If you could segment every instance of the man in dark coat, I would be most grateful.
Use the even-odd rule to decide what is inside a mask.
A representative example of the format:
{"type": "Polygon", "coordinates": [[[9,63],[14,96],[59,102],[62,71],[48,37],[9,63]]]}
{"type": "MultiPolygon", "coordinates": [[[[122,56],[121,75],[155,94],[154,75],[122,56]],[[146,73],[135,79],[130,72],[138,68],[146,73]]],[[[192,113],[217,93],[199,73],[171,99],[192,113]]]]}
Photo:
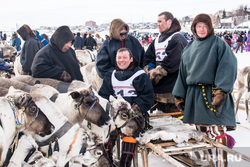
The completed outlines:
{"type": "Polygon", "coordinates": [[[75,39],[71,31],[68,26],[60,26],[55,32],[52,36],[50,40],[50,44],[46,46],[42,49],[36,54],[31,68],[33,77],[44,78],[51,78],[68,82],[70,82],[73,80],[81,80],[82,82],[83,78],[78,63],[75,52],[71,47],[75,39]]]}
{"type": "Polygon", "coordinates": [[[96,68],[98,75],[103,79],[107,71],[113,71],[115,68],[115,63],[117,50],[121,48],[129,48],[134,56],[137,60],[139,63],[139,65],[142,69],[143,65],[143,57],[145,52],[143,48],[139,42],[136,38],[130,35],[128,35],[129,31],[129,26],[124,22],[120,19],[114,19],[111,23],[109,31],[110,35],[110,38],[107,38],[102,44],[99,50],[98,51],[96,62],[96,68]]]}
{"type": "MultiPolygon", "coordinates": [[[[103,83],[99,91],[99,95],[108,100],[110,95],[117,97],[120,94],[125,100],[131,104],[133,110],[139,109],[139,117],[134,116],[137,118],[137,126],[140,126],[143,130],[144,126],[144,117],[147,120],[148,115],[147,111],[149,110],[153,103],[154,96],[153,95],[153,87],[148,76],[147,75],[144,70],[138,67],[138,62],[133,56],[131,51],[127,48],[120,48],[117,52],[116,59],[116,63],[115,70],[107,72],[104,79],[103,83]]],[[[117,129],[110,133],[109,140],[105,144],[105,148],[111,160],[112,160],[112,149],[115,143],[114,139],[118,135],[115,133],[122,133],[123,139],[122,146],[122,153],[119,167],[130,167],[132,159],[134,155],[136,147],[136,142],[135,138],[139,136],[140,132],[143,132],[139,128],[134,125],[136,127],[132,127],[136,132],[131,135],[125,134],[121,132],[121,128],[117,128],[117,129]],[[112,135],[114,132],[116,135],[112,135]]],[[[132,131],[131,129],[127,131],[132,131]]],[[[145,122],[147,125],[147,121],[145,122]]]]}
{"type": "Polygon", "coordinates": [[[163,12],[158,15],[158,24],[160,35],[155,39],[153,41],[150,45],[145,54],[144,61],[144,70],[147,72],[154,87],[155,99],[155,103],[159,104],[161,105],[156,105],[158,109],[164,112],[175,112],[174,98],[172,95],[172,90],[176,81],[178,74],[182,50],[184,49],[187,44],[186,39],[182,36],[180,32],[181,28],[180,24],[176,18],[174,18],[172,14],[168,12],[163,12]]]}
{"type": "Polygon", "coordinates": [[[22,66],[22,74],[26,74],[31,75],[31,66],[35,55],[43,46],[43,44],[37,39],[35,35],[31,29],[28,25],[25,24],[17,30],[18,33],[25,42],[22,48],[20,58],[20,62],[22,66]]]}
{"type": "Polygon", "coordinates": [[[88,49],[92,51],[93,51],[94,47],[98,46],[97,45],[96,40],[93,38],[91,33],[89,33],[88,38],[87,37],[84,41],[84,45],[86,48],[87,49],[88,49]]]}
{"type": "Polygon", "coordinates": [[[74,46],[75,50],[82,50],[83,46],[84,46],[84,42],[82,37],[80,36],[80,32],[78,32],[75,38],[74,46]]]}

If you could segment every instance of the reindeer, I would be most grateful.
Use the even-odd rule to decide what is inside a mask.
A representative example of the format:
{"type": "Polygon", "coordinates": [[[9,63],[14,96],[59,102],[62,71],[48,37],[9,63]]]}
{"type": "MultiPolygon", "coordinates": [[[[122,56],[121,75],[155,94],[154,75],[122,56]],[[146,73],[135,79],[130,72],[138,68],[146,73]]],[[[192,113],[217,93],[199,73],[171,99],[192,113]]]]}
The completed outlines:
{"type": "Polygon", "coordinates": [[[80,68],[81,72],[83,76],[84,81],[90,85],[92,85],[94,90],[98,92],[103,82],[103,78],[102,80],[97,73],[95,65],[96,65],[95,62],[92,62],[80,68]]]}
{"type": "Polygon", "coordinates": [[[15,47],[9,46],[5,46],[1,47],[0,53],[1,51],[2,53],[2,57],[0,54],[0,58],[1,58],[8,62],[14,62],[16,57],[18,54],[18,53],[15,47]]]}
{"type": "Polygon", "coordinates": [[[240,100],[243,95],[244,99],[245,107],[246,110],[247,118],[246,118],[249,123],[250,121],[250,114],[248,108],[248,102],[250,99],[250,66],[247,66],[240,70],[239,74],[238,75],[237,82],[238,80],[238,92],[237,97],[235,102],[236,112],[236,120],[239,125],[240,123],[237,114],[240,100]]]}
{"type": "Polygon", "coordinates": [[[117,100],[115,97],[111,96],[110,97],[110,102],[112,106],[114,111],[114,115],[113,120],[116,127],[120,129],[121,133],[125,134],[127,136],[135,137],[139,136],[140,133],[144,132],[145,122],[144,123],[144,118],[139,109],[133,110],[132,109],[130,103],[127,102],[122,96],[118,95],[117,100]]]}
{"type": "MultiPolygon", "coordinates": [[[[0,142],[0,165],[2,165],[5,160],[8,149],[14,138],[13,144],[17,144],[18,138],[19,133],[22,132],[30,134],[36,134],[43,137],[52,133],[54,129],[54,125],[52,124],[44,113],[44,109],[38,104],[40,99],[44,99],[44,97],[42,96],[35,95],[24,92],[14,93],[10,95],[10,94],[5,97],[0,97],[0,142]]],[[[12,86],[10,89],[14,89],[12,86]]]]}
{"type": "MultiPolygon", "coordinates": [[[[50,158],[48,158],[38,150],[39,145],[36,142],[30,135],[23,135],[19,142],[20,146],[14,153],[12,157],[8,166],[13,167],[18,165],[16,164],[22,164],[22,166],[37,167],[37,166],[41,167],[50,166],[64,166],[66,162],[68,166],[73,166],[77,165],[94,166],[98,166],[109,167],[111,166],[108,158],[105,152],[103,144],[101,137],[97,135],[92,131],[79,128],[77,132],[76,140],[75,140],[74,144],[69,143],[65,143],[64,139],[63,140],[59,139],[58,141],[60,145],[59,146],[60,150],[54,150],[50,158]],[[69,145],[66,144],[71,144],[72,148],[68,152],[64,160],[60,157],[62,156],[62,151],[65,147],[67,150],[69,145]]],[[[71,136],[71,132],[66,132],[62,138],[64,138],[70,141],[72,140],[71,136]]]]}
{"type": "Polygon", "coordinates": [[[95,61],[96,57],[94,53],[91,51],[87,49],[83,49],[85,50],[75,50],[76,56],[78,60],[81,67],[82,67],[90,63],[95,61]]]}

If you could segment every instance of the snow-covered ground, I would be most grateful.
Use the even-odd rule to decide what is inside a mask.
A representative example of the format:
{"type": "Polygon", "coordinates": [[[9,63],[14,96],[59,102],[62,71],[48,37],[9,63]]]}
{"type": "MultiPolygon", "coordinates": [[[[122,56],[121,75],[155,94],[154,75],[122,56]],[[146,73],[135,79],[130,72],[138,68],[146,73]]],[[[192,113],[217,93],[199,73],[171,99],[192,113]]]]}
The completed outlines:
{"type": "MultiPolygon", "coordinates": [[[[231,131],[227,133],[233,136],[236,142],[236,143],[233,149],[234,150],[244,154],[250,157],[250,124],[246,119],[246,114],[245,110],[239,110],[238,113],[238,117],[241,124],[237,125],[237,127],[235,131],[231,131]]],[[[173,165],[166,160],[165,160],[160,156],[151,155],[153,154],[150,151],[148,159],[149,167],[171,167],[175,166],[173,165]]],[[[250,52],[246,52],[244,51],[243,53],[239,53],[235,54],[237,58],[238,62],[238,68],[241,69],[246,66],[250,66],[250,52]]],[[[236,167],[234,166],[241,167],[248,167],[250,166],[250,162],[245,161],[231,156],[231,161],[229,161],[229,167],[236,167]]],[[[140,167],[144,166],[142,165],[141,154],[139,154],[139,167],[140,167]]],[[[243,106],[245,105],[241,104],[239,104],[243,106]]]]}

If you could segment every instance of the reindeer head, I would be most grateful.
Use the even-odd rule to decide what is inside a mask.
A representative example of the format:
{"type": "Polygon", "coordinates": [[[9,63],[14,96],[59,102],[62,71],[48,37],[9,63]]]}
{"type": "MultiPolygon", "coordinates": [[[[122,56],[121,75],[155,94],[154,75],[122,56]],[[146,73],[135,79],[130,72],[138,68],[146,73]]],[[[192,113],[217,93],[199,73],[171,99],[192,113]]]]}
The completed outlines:
{"type": "Polygon", "coordinates": [[[23,130],[28,133],[33,134],[37,134],[43,137],[43,136],[51,134],[54,129],[54,126],[48,119],[45,115],[43,111],[38,107],[32,97],[32,94],[27,93],[20,90],[15,89],[12,87],[10,87],[9,92],[6,96],[7,98],[12,99],[13,104],[20,110],[22,111],[22,113],[18,112],[16,112],[17,116],[21,121],[22,119],[21,124],[22,124],[20,129],[21,131],[23,130]]]}
{"type": "Polygon", "coordinates": [[[118,95],[117,99],[112,96],[110,96],[110,102],[114,109],[115,115],[113,118],[113,120],[117,128],[120,128],[121,132],[126,135],[132,137],[138,137],[140,133],[144,131],[143,128],[144,130],[145,125],[144,118],[139,108],[136,108],[132,109],[130,103],[129,103],[119,95],[118,95]]]}
{"type": "Polygon", "coordinates": [[[98,99],[94,94],[92,90],[92,86],[88,87],[90,88],[79,90],[81,91],[74,91],[70,93],[71,96],[75,103],[75,110],[76,108],[79,112],[80,116],[78,122],[80,123],[85,119],[88,121],[97,125],[100,127],[104,125],[107,125],[110,120],[110,118],[108,114],[102,107],[99,103],[98,101],[100,101],[98,99]]]}

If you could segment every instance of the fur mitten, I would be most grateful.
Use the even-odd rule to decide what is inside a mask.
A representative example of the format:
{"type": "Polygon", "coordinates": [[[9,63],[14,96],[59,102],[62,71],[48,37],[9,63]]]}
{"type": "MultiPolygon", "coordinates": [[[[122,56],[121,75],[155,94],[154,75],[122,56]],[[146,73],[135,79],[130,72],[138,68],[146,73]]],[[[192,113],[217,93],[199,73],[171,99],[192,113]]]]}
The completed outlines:
{"type": "Polygon", "coordinates": [[[184,113],[185,104],[185,100],[182,98],[178,97],[176,98],[175,99],[175,104],[177,108],[179,111],[184,113]]]}
{"type": "Polygon", "coordinates": [[[163,77],[167,75],[167,71],[163,68],[161,66],[157,66],[156,68],[150,71],[150,79],[153,85],[156,85],[163,77]]]}
{"type": "Polygon", "coordinates": [[[63,71],[61,76],[60,77],[61,82],[62,81],[69,82],[71,81],[71,76],[65,71],[63,71]]]}
{"type": "Polygon", "coordinates": [[[142,112],[139,106],[135,103],[130,107],[134,110],[132,111],[137,111],[142,112]]]}
{"type": "Polygon", "coordinates": [[[221,105],[225,102],[227,94],[223,91],[219,89],[218,90],[214,90],[212,94],[212,105],[216,107],[220,106],[221,105]]]}

